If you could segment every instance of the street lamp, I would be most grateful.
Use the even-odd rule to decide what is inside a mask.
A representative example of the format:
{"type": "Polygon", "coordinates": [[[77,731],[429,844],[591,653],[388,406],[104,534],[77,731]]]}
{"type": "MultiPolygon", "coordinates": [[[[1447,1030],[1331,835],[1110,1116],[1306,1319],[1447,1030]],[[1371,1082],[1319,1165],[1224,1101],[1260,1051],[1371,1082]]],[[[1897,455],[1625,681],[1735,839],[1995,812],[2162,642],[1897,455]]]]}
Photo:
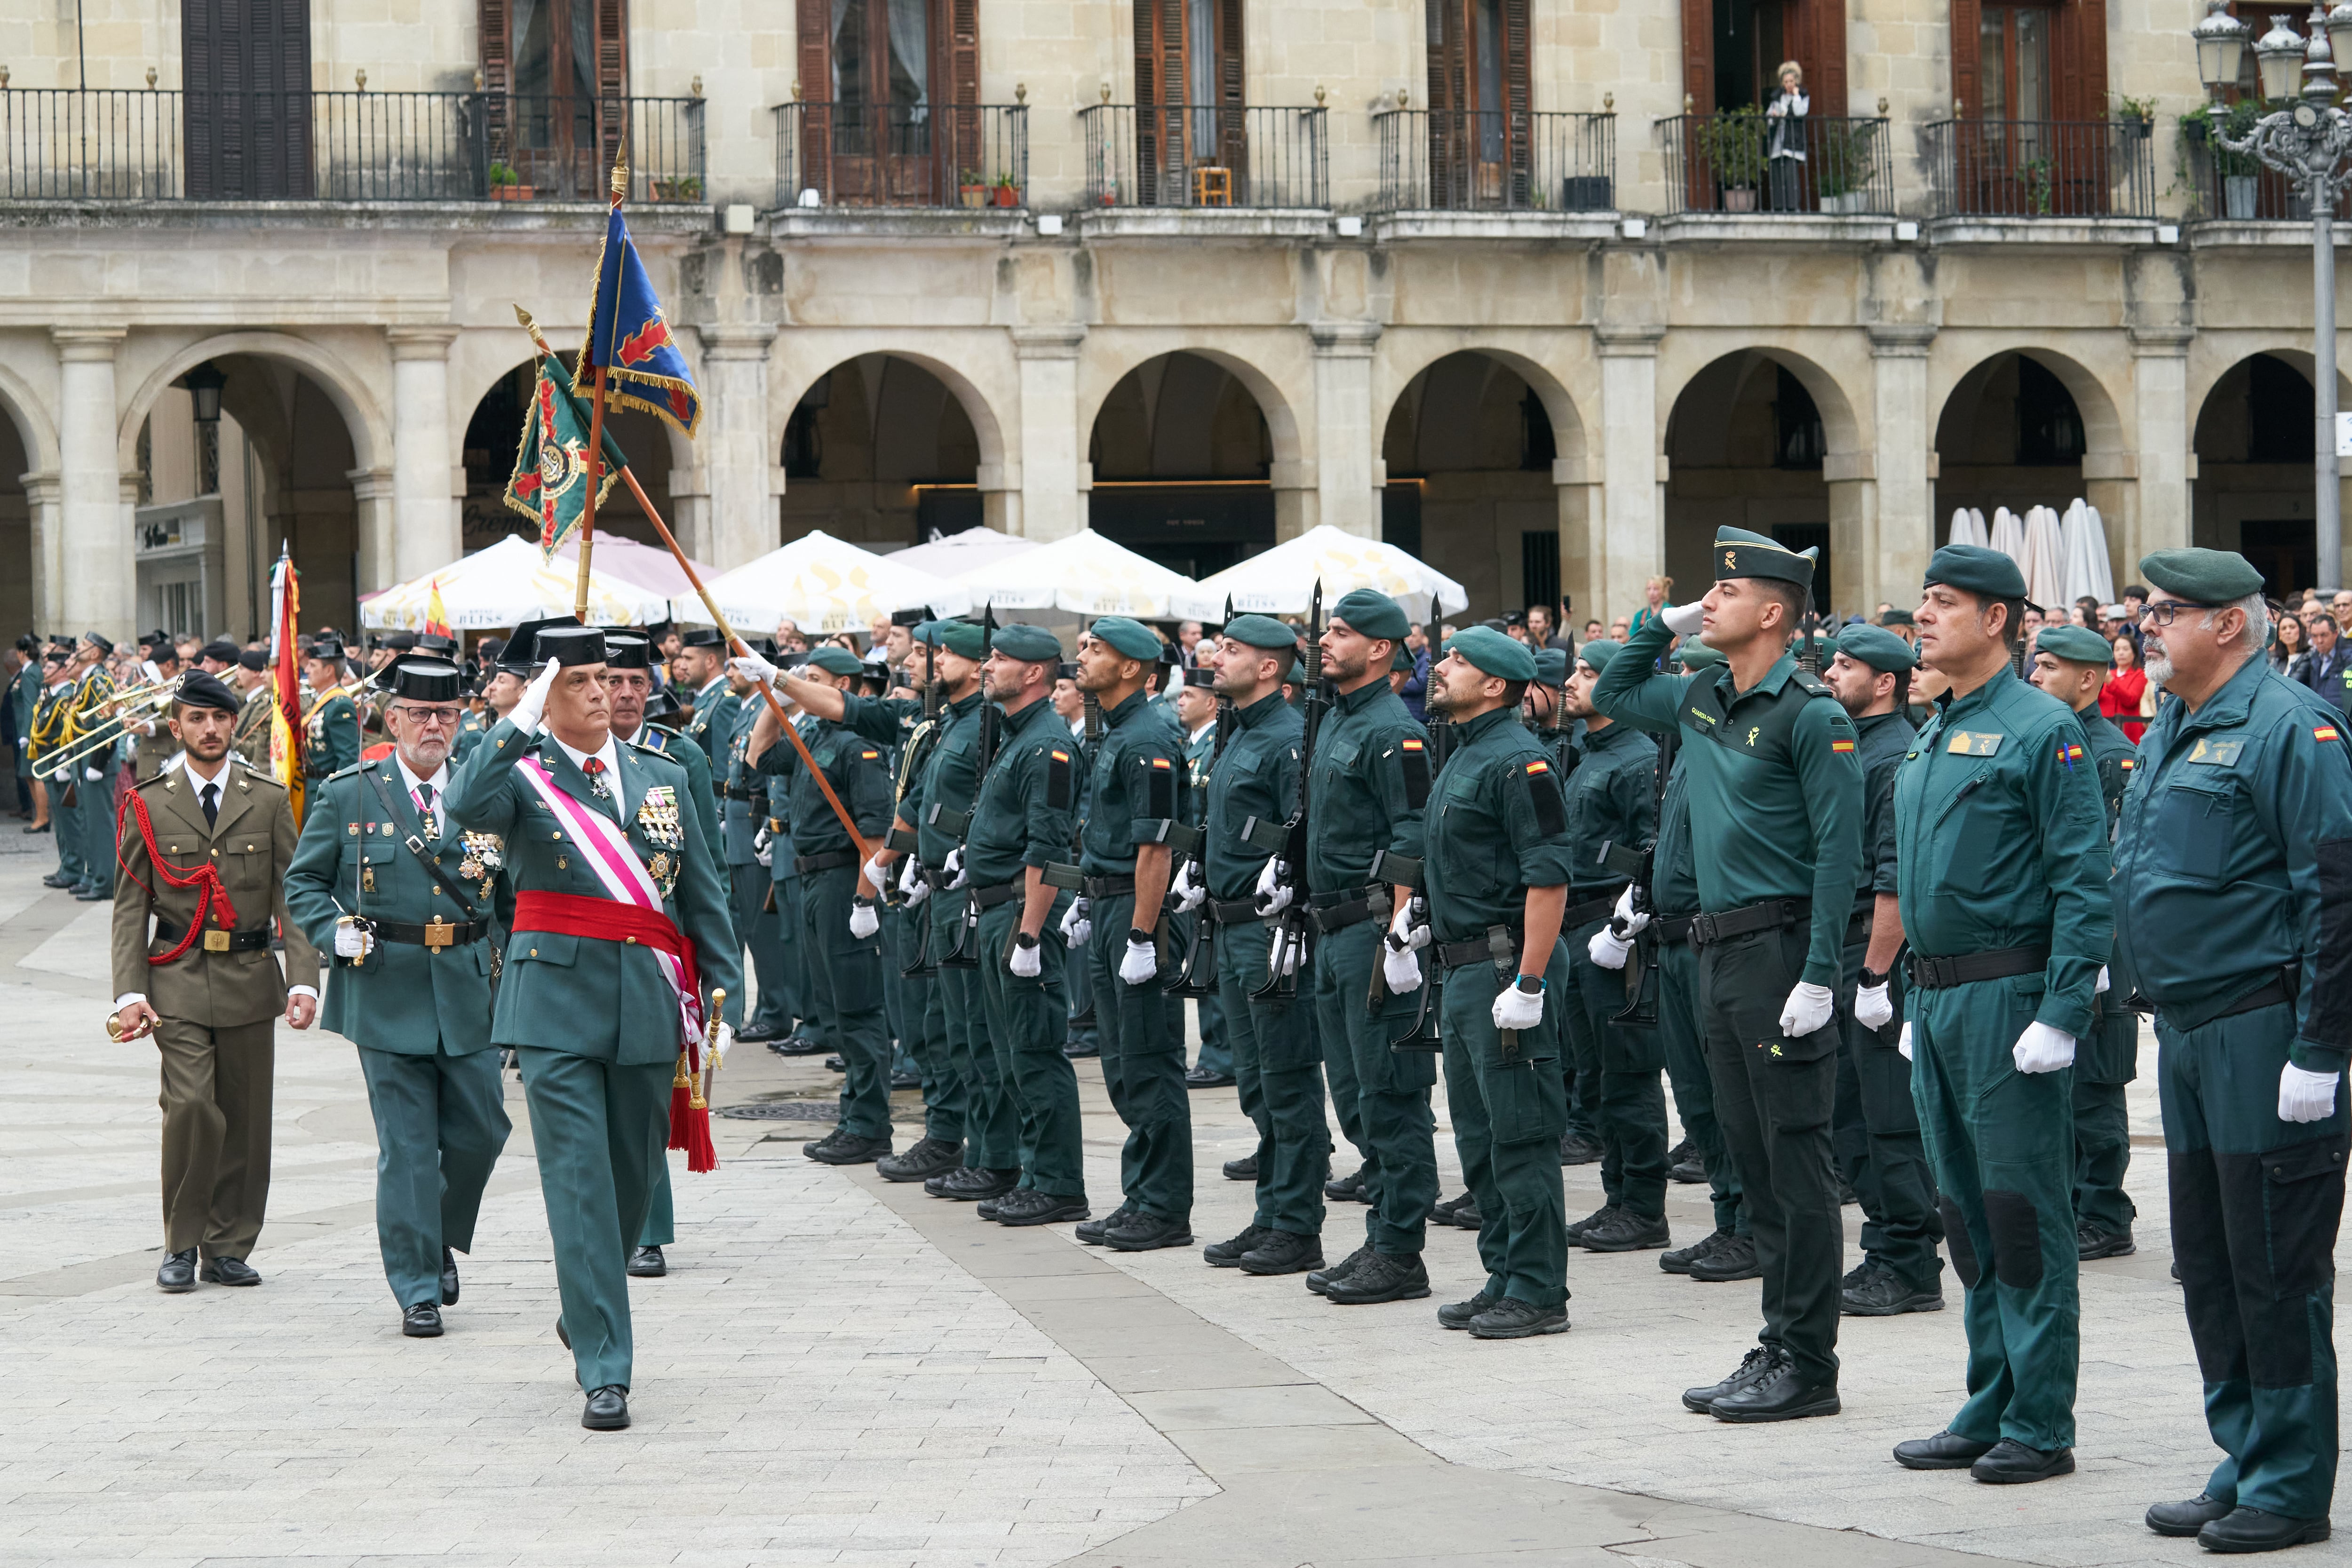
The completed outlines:
{"type": "Polygon", "coordinates": [[[194,419],[198,423],[206,424],[216,423],[221,415],[221,392],[226,383],[226,376],[207,360],[194,366],[180,379],[179,384],[192,395],[194,419]]]}
{"type": "MultiPolygon", "coordinates": [[[[2332,14],[2315,2],[2307,21],[2308,38],[2295,35],[2285,15],[2273,15],[2272,29],[2253,43],[2260,92],[2267,102],[2280,106],[2256,121],[2243,140],[2230,139],[2219,116],[2212,122],[2212,141],[2227,152],[2252,156],[2298,183],[2311,212],[2314,236],[2315,554],[2319,587],[2331,591],[2341,580],[2343,547],[2336,432],[2337,399],[2332,214],[2348,175],[2342,163],[2352,150],[2352,116],[2334,105],[2338,93],[2333,43],[2352,44],[2352,0],[2340,0],[2332,14]],[[2298,62],[2303,84],[2296,91],[2298,62]]],[[[2226,15],[2227,0],[2208,0],[2208,14],[2193,29],[2201,79],[2219,108],[2221,91],[2238,82],[2249,27],[2226,15]]]]}

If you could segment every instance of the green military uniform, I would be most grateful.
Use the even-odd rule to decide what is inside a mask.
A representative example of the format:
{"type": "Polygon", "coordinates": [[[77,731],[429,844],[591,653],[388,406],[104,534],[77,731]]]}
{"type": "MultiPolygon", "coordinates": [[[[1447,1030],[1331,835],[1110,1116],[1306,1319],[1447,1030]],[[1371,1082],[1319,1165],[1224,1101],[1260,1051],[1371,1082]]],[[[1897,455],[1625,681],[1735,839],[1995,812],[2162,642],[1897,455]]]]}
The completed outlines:
{"type": "MultiPolygon", "coordinates": [[[[660,894],[662,919],[692,943],[703,992],[740,988],[740,949],[730,926],[719,860],[687,800],[688,773],[661,754],[614,742],[593,779],[551,736],[533,737],[509,719],[499,722],[451,783],[443,803],[457,828],[499,837],[517,901],[492,1021],[491,1041],[518,1051],[555,1256],[562,1318],[582,1387],[593,1392],[631,1384],[633,1346],[625,1269],[632,1240],[641,1234],[669,1134],[669,1088],[682,1038],[680,998],[646,942],[561,931],[561,906],[541,903],[543,894],[629,909],[611,896],[580,836],[518,769],[532,755],[571,808],[614,822],[660,894]]],[[[595,630],[565,626],[538,630],[534,656],[563,664],[601,663],[604,639],[595,630]]]]}
{"type": "MultiPolygon", "coordinates": [[[[785,936],[779,915],[772,906],[772,877],[771,868],[759,863],[757,840],[768,814],[770,780],[751,768],[744,757],[751,734],[763,706],[756,697],[738,700],[731,712],[714,721],[730,725],[730,733],[715,741],[726,760],[723,787],[719,793],[719,836],[729,880],[731,925],[746,949],[759,995],[758,1020],[772,1021],[772,994],[784,989],[785,936]]],[[[743,1016],[742,1002],[730,997],[730,1022],[739,1022],[743,1016]]]]}
{"type": "MultiPolygon", "coordinates": [[[[1969,1397],[1947,1429],[1969,1443],[2011,1439],[2043,1455],[2072,1448],[2079,1343],[2077,1260],[2071,1218],[2072,1086],[2068,1071],[2020,1072],[2013,1053],[2036,1022],[2079,1040],[2091,1024],[2093,989],[2112,942],[2106,832],[2096,779],[2072,711],[2003,669],[1965,697],[1944,693],[1895,775],[1900,911],[1912,950],[1906,1006],[1915,1096],[1956,1272],[1966,1291],[1969,1397]]],[[[2022,599],[2024,582],[2008,556],[1965,545],[1937,551],[1925,580],[1990,599],[2022,599]]]]}
{"type": "Polygon", "coordinates": [[[450,758],[452,767],[461,765],[479,744],[489,727],[483,715],[468,708],[461,717],[450,758]]]}
{"type": "Polygon", "coordinates": [[[304,720],[304,772],[306,779],[321,780],[358,762],[361,748],[359,711],[355,701],[340,686],[314,701],[304,720]]]}
{"type": "MultiPolygon", "coordinates": [[[[1578,1040],[1586,1033],[1580,1008],[1562,1014],[1567,1047],[1561,1054],[1569,1112],[1559,1152],[1562,1165],[1591,1164],[1601,1159],[1603,1151],[1598,1126],[1600,1088],[1598,1068],[1580,1074],[1578,1040]]],[[[1537,669],[1536,684],[1549,689],[1552,706],[1551,722],[1535,729],[1566,792],[1585,758],[1586,719],[1563,720],[1564,688],[1570,674],[1570,654],[1565,648],[1531,648],[1537,669]]],[[[1574,973],[1575,952],[1571,946],[1571,977],[1574,973]]]]}
{"type": "MultiPolygon", "coordinates": [[[[2348,1124],[2342,1082],[2347,1036],[2343,901],[2352,862],[2352,781],[2341,717],[2319,696],[2270,671],[2259,650],[2197,707],[2168,700],[2142,737],[2116,845],[2116,903],[2133,915],[2118,928],[2116,986],[2154,1001],[2174,1247],[2201,1375],[2209,1432],[2226,1456],[2204,1487],[2210,1498],[2297,1521],[2326,1521],[2338,1459],[2336,1363],[2333,1343],[2333,1252],[2343,1201],[2348,1124]],[[2304,1086],[2317,1119],[2288,1123],[2280,1114],[2290,1067],[2322,1078],[2304,1086]]],[[[2261,591],[2261,576],[2239,558],[2208,550],[2164,550],[2141,561],[2144,579],[2166,592],[2211,605],[2261,591]]]]}
{"type": "MultiPolygon", "coordinates": [[[[1802,1036],[1784,1036],[1780,1020],[1799,983],[1833,991],[1861,867],[1862,783],[1852,725],[1827,689],[1784,652],[1752,688],[1738,690],[1728,664],[1679,678],[1652,671],[1675,633],[1663,618],[1645,622],[1601,674],[1591,699],[1601,715],[1659,730],[1680,726],[1701,912],[1691,931],[1699,956],[1701,1020],[1718,1118],[1738,1174],[1763,1280],[1759,1390],[1790,1377],[1816,1394],[1798,1414],[1834,1407],[1842,1226],[1828,1145],[1839,1036],[1833,1017],[1802,1036]]],[[[1811,582],[1812,558],[1742,529],[1717,530],[1717,578],[1811,582]]]]}
{"type": "MultiPolygon", "coordinates": [[[[492,982],[491,916],[501,857],[493,839],[458,831],[438,802],[448,784],[447,768],[413,786],[401,760],[389,757],[338,773],[308,800],[301,841],[285,878],[288,912],[319,950],[332,953],[340,918],[348,915],[373,923],[373,950],[332,969],[320,1019],[324,1027],[353,1041],[365,1081],[379,1147],[376,1212],[381,1256],[395,1302],[403,1308],[446,1303],[441,1280],[446,1249],[469,1252],[483,1191],[511,1127],[504,1109],[499,1053],[491,1050],[492,982]]],[[[394,677],[395,694],[435,702],[455,701],[459,677],[453,666],[411,663],[394,677]]]]}
{"type": "MultiPolygon", "coordinates": [[[[1238,1089],[1235,1058],[1227,1032],[1223,996],[1214,990],[1195,999],[1200,1047],[1193,1067],[1194,1074],[1234,1079],[1238,1089]]],[[[1190,825],[1200,829],[1205,821],[1205,801],[1219,730],[1219,720],[1213,719],[1183,739],[1186,772],[1185,819],[1190,825]]],[[[1171,945],[1186,950],[1192,940],[1195,914],[1174,915],[1171,945]]],[[[1171,997],[1173,1017],[1171,1028],[1182,1034],[1181,998],[1171,997]]],[[[1194,675],[1207,676],[1208,671],[1185,672],[1188,680],[1194,675]]],[[[1249,1104],[1242,1110],[1257,1121],[1249,1104]]]]}
{"type": "MultiPolygon", "coordinates": [[[[102,661],[83,672],[70,698],[71,735],[76,745],[101,737],[96,748],[85,751],[71,766],[66,783],[74,790],[79,844],[83,860],[82,879],[73,891],[81,901],[100,901],[113,896],[118,816],[114,786],[121,764],[121,725],[102,706],[118,691],[102,661]]],[[[85,644],[97,646],[102,655],[112,653],[112,645],[94,633],[85,633],[85,644]]]]}
{"type": "MultiPolygon", "coordinates": [[[[58,856],[58,871],[42,880],[49,886],[73,888],[85,882],[88,873],[79,812],[67,805],[65,796],[79,779],[79,763],[68,764],[62,776],[47,779],[53,831],[58,856]]],[[[71,745],[70,706],[78,686],[68,679],[61,678],[43,688],[35,705],[29,748],[37,764],[46,768],[71,745]]]]}

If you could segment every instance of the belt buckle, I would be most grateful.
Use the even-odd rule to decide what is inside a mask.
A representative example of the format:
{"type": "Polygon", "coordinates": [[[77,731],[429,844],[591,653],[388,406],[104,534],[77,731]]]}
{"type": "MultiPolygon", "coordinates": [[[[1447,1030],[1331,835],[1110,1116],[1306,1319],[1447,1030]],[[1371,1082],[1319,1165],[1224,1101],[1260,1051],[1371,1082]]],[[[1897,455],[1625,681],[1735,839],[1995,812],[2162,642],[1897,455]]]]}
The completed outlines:
{"type": "Polygon", "coordinates": [[[207,952],[227,952],[231,950],[231,932],[213,926],[203,932],[203,949],[207,952]]]}
{"type": "Polygon", "coordinates": [[[426,923],[425,929],[425,945],[429,950],[451,946],[455,942],[455,925],[442,917],[436,916],[426,923]]]}

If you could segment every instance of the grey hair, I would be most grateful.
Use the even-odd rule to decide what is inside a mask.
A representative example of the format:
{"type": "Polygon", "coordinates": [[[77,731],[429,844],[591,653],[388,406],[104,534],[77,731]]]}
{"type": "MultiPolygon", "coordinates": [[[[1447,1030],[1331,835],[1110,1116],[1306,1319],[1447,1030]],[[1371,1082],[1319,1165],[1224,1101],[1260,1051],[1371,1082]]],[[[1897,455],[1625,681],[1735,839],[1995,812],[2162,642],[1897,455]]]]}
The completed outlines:
{"type": "Polygon", "coordinates": [[[2248,644],[2256,653],[2263,652],[2269,646],[2271,624],[2268,602],[2264,593],[2258,591],[2208,612],[2201,623],[2209,630],[2213,627],[2216,616],[2227,608],[2237,608],[2244,612],[2248,644]]]}

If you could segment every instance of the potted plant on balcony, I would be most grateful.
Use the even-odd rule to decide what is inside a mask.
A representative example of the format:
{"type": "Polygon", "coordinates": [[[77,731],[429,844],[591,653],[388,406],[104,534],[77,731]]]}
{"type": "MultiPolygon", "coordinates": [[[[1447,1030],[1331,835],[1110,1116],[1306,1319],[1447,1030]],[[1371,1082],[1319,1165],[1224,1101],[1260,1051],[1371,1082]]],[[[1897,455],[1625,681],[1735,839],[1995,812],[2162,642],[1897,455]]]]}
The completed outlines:
{"type": "Polygon", "coordinates": [[[652,200],[657,202],[694,202],[702,199],[703,186],[700,178],[689,175],[672,180],[656,180],[651,182],[652,200]]]}
{"type": "Polygon", "coordinates": [[[2151,98],[2141,99],[2121,94],[2116,96],[2115,120],[2126,136],[2135,141],[2147,141],[2151,137],[2156,110],[2155,100],[2151,98]]]}
{"type": "Polygon", "coordinates": [[[1017,208],[1020,204],[1020,191],[1010,171],[1000,171],[996,177],[993,189],[994,204],[1001,208],[1017,208]]]}
{"type": "Polygon", "coordinates": [[[2213,105],[2201,105],[2180,117],[2180,134],[2184,149],[2203,149],[2221,190],[2223,216],[2231,221],[2250,221],[2256,218],[2261,169],[2260,162],[2250,153],[2233,152],[2221,146],[2216,132],[2234,140],[2245,139],[2260,117],[2260,108],[2252,101],[2242,100],[2216,114],[2213,105]]]}
{"type": "Polygon", "coordinates": [[[1822,213],[1849,216],[1868,210],[1874,139],[1878,121],[1823,121],[1818,133],[1817,176],[1822,213]]]}
{"type": "Polygon", "coordinates": [[[976,168],[967,168],[961,171],[959,189],[961,206],[968,209],[984,208],[991,203],[990,188],[981,170],[976,168]]]}
{"type": "Polygon", "coordinates": [[[523,183],[517,171],[502,162],[493,162],[487,172],[491,199],[495,201],[529,201],[535,197],[535,187],[523,183]]]}
{"type": "Polygon", "coordinates": [[[1765,124],[1761,111],[1752,105],[1740,110],[1701,118],[1697,142],[1720,190],[1723,210],[1742,213],[1755,211],[1757,188],[1762,180],[1765,159],[1765,124]]]}

